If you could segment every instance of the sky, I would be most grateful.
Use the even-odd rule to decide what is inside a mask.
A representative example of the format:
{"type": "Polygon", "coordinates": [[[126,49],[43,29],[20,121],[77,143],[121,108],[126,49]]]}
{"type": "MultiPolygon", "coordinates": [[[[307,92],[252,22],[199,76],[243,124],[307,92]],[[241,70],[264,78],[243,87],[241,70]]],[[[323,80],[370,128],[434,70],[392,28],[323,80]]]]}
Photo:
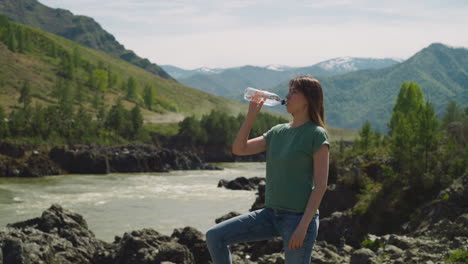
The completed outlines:
{"type": "Polygon", "coordinates": [[[309,66],[328,59],[345,56],[372,58],[386,58],[407,59],[432,43],[437,42],[456,47],[468,47],[468,0],[415,0],[411,1],[353,0],[304,1],[294,0],[104,0],[38,0],[43,4],[53,8],[69,9],[74,15],[83,15],[91,17],[128,49],[132,50],[138,55],[160,65],[171,65],[187,69],[202,67],[223,68],[247,65],[264,66],[274,64],[293,66],[309,66]]]}

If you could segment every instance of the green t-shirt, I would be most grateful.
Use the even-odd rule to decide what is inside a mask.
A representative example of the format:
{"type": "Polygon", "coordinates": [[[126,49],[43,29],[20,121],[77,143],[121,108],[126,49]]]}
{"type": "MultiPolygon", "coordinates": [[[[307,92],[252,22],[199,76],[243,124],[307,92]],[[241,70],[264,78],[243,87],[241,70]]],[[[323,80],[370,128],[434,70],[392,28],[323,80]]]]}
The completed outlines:
{"type": "Polygon", "coordinates": [[[267,132],[263,134],[267,143],[266,185],[265,198],[265,207],[280,209],[297,212],[304,212],[311,193],[314,188],[313,175],[314,171],[313,154],[324,144],[329,144],[327,135],[324,128],[320,127],[314,121],[310,121],[298,127],[291,127],[289,123],[276,125],[267,132]]]}

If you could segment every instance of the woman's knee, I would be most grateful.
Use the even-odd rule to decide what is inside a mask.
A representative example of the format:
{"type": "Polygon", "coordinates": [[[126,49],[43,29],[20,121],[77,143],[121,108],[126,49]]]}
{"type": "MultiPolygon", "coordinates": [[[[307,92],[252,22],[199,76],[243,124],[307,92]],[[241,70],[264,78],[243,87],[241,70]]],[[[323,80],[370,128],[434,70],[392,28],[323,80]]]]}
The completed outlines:
{"type": "Polygon", "coordinates": [[[220,233],[218,229],[214,227],[212,227],[207,231],[205,235],[206,235],[206,241],[208,244],[213,243],[217,243],[220,239],[220,233]]]}

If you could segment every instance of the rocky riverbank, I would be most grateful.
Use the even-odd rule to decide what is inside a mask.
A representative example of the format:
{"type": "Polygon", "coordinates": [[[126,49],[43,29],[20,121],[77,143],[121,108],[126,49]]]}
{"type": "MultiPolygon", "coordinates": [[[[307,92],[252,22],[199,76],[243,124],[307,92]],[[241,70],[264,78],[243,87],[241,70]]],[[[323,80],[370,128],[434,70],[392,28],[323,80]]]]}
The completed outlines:
{"type": "Polygon", "coordinates": [[[94,174],[119,173],[148,172],[163,172],[174,170],[220,169],[216,167],[208,164],[197,153],[185,150],[180,150],[155,146],[146,144],[132,144],[121,146],[68,146],[56,147],[49,149],[44,147],[24,146],[3,142],[0,145],[0,177],[38,177],[48,175],[69,174],[94,174]]]}
{"type": "MultiPolygon", "coordinates": [[[[152,229],[135,230],[116,237],[112,244],[97,239],[82,216],[67,210],[58,205],[52,205],[49,209],[45,210],[40,217],[12,224],[0,231],[0,264],[42,263],[127,264],[171,263],[184,264],[195,263],[200,264],[211,263],[204,234],[192,227],[176,228],[170,236],[165,236],[152,229]]],[[[312,258],[312,263],[444,263],[445,259],[455,250],[468,251],[468,173],[453,182],[451,186],[440,193],[437,199],[415,212],[411,221],[404,225],[400,233],[377,236],[368,233],[364,238],[364,242],[356,244],[353,230],[357,228],[358,223],[350,211],[334,212],[330,216],[321,218],[319,235],[312,258]]],[[[270,240],[236,244],[231,246],[233,263],[244,264],[284,263],[281,237],[270,240]]],[[[259,197],[264,193],[263,181],[259,180],[257,188],[259,197]]],[[[218,222],[234,217],[238,213],[232,212],[216,220],[218,222]]],[[[261,197],[256,206],[261,206],[261,197]]]]}

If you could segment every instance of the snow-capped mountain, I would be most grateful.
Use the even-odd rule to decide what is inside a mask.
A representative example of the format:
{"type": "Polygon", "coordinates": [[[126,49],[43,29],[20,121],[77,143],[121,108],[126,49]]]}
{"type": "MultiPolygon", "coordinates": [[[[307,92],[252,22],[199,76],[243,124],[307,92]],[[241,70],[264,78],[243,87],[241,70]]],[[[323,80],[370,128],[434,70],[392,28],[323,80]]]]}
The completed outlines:
{"type": "Polygon", "coordinates": [[[199,73],[214,74],[222,72],[225,69],[217,68],[201,67],[193,70],[190,71],[194,72],[199,73]]]}
{"type": "Polygon", "coordinates": [[[176,79],[182,79],[190,77],[196,74],[216,74],[221,73],[224,69],[220,68],[216,68],[202,67],[190,70],[181,68],[175,66],[169,65],[160,65],[160,67],[164,69],[167,73],[176,79]]]}
{"type": "Polygon", "coordinates": [[[265,68],[271,70],[283,72],[281,71],[287,71],[291,69],[292,67],[284,65],[276,64],[271,64],[264,67],[265,68]]]}
{"type": "Polygon", "coordinates": [[[371,69],[387,67],[399,62],[393,59],[385,59],[363,58],[343,57],[335,58],[313,65],[329,72],[333,72],[335,74],[343,73],[365,69],[371,69]]]}

